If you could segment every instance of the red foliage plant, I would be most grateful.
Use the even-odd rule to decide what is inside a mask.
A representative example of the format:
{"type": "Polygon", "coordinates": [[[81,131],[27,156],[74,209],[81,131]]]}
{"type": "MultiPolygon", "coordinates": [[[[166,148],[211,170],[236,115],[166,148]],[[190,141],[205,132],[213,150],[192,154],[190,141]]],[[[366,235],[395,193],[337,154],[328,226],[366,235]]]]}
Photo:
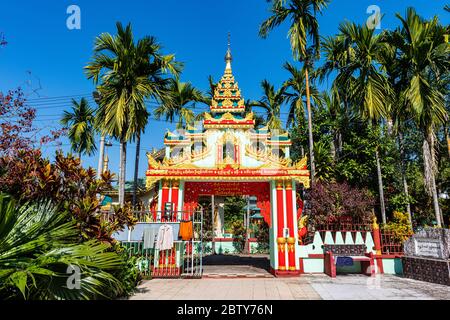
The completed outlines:
{"type": "Polygon", "coordinates": [[[103,173],[100,179],[96,179],[96,171],[91,168],[86,169],[82,167],[79,159],[69,155],[65,156],[61,151],[57,152],[53,163],[43,157],[38,147],[58,139],[65,132],[61,130],[50,131],[50,135],[43,135],[38,140],[37,136],[41,130],[32,126],[36,116],[36,110],[28,105],[21,90],[9,91],[6,95],[0,93],[0,191],[10,194],[22,203],[30,201],[49,200],[71,213],[70,217],[76,219],[82,238],[96,238],[102,241],[113,243],[112,233],[121,230],[127,225],[131,226],[135,224],[131,209],[127,207],[117,210],[111,221],[105,222],[100,218],[100,202],[98,196],[111,188],[112,175],[108,172],[103,173]]]}
{"type": "Polygon", "coordinates": [[[316,225],[335,222],[341,220],[353,221],[355,223],[369,223],[373,215],[372,211],[375,202],[373,198],[366,189],[360,189],[352,187],[347,182],[339,183],[324,183],[319,182],[314,185],[314,189],[309,192],[310,204],[311,220],[316,225]]]}
{"type": "Polygon", "coordinates": [[[101,220],[100,208],[101,204],[97,195],[111,189],[112,176],[109,171],[102,174],[101,179],[96,179],[96,171],[91,168],[86,169],[82,167],[79,159],[71,155],[65,156],[61,152],[57,152],[54,163],[50,163],[49,159],[44,159],[39,150],[32,149],[28,150],[19,150],[16,154],[0,157],[0,192],[4,192],[13,196],[21,202],[44,200],[48,199],[65,210],[69,211],[75,219],[84,239],[96,238],[102,241],[113,243],[112,233],[123,229],[126,225],[133,226],[136,222],[130,208],[116,210],[112,220],[105,223],[101,220]]]}

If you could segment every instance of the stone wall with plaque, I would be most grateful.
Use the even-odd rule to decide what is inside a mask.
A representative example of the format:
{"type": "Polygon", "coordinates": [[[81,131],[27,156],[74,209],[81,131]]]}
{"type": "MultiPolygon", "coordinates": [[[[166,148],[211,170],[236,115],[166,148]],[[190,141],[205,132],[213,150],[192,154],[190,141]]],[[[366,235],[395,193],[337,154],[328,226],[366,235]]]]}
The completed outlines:
{"type": "Polygon", "coordinates": [[[450,230],[446,229],[430,228],[426,228],[415,234],[404,243],[404,252],[405,256],[402,259],[404,275],[405,277],[439,284],[450,285],[450,230]]]}

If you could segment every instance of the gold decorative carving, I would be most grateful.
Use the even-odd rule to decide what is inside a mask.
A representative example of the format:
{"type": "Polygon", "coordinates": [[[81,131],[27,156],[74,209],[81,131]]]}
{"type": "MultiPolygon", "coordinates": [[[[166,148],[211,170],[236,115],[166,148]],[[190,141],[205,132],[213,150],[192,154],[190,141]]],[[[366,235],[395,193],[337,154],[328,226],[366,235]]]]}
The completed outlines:
{"type": "Polygon", "coordinates": [[[147,152],[146,155],[147,155],[149,168],[152,168],[157,169],[161,168],[162,164],[158,161],[154,159],[153,155],[151,153],[147,152]]]}
{"type": "Polygon", "coordinates": [[[279,251],[281,251],[283,253],[285,252],[286,240],[286,238],[282,237],[278,237],[277,240],[278,247],[279,251]]]}
{"type": "Polygon", "coordinates": [[[277,182],[276,180],[276,189],[278,190],[282,190],[283,188],[283,182],[282,180],[278,180],[277,182]]]}
{"type": "Polygon", "coordinates": [[[146,189],[149,190],[153,188],[156,183],[160,180],[162,179],[159,177],[147,176],[146,181],[146,189]]]}
{"type": "MultiPolygon", "coordinates": [[[[309,176],[296,176],[298,177],[294,177],[294,181],[295,180],[300,183],[303,184],[304,187],[308,189],[309,187],[310,189],[310,180],[309,176]]],[[[309,174],[309,173],[307,170],[306,172],[309,174]]]]}
{"type": "Polygon", "coordinates": [[[373,230],[378,230],[379,228],[379,224],[377,222],[377,218],[374,214],[373,218],[373,222],[372,224],[373,230]]]}
{"type": "Polygon", "coordinates": [[[220,121],[223,120],[234,120],[234,121],[236,120],[233,115],[229,112],[225,113],[220,119],[220,121]]]}
{"type": "Polygon", "coordinates": [[[308,219],[308,215],[305,215],[301,217],[298,221],[298,229],[300,230],[305,227],[307,227],[308,219]]]}
{"type": "Polygon", "coordinates": [[[237,161],[236,163],[235,160],[228,155],[227,155],[223,161],[219,161],[217,164],[217,166],[219,169],[223,169],[227,167],[227,166],[231,166],[231,168],[235,169],[239,169],[240,165],[237,161]]]}
{"type": "Polygon", "coordinates": [[[294,167],[297,169],[304,169],[307,165],[307,156],[304,157],[300,160],[294,164],[294,167]]]}
{"type": "Polygon", "coordinates": [[[268,159],[267,158],[267,150],[259,150],[250,145],[246,145],[245,148],[245,155],[253,158],[259,161],[268,159]]]}
{"type": "Polygon", "coordinates": [[[226,131],[217,141],[217,145],[224,145],[228,142],[229,142],[235,145],[240,145],[240,141],[238,137],[237,137],[230,131],[226,131]]]}
{"type": "Polygon", "coordinates": [[[209,145],[208,147],[203,149],[204,150],[196,151],[194,150],[192,153],[192,161],[196,161],[201,160],[207,157],[210,153],[212,149],[209,145]]]}
{"type": "Polygon", "coordinates": [[[182,163],[189,163],[190,161],[190,155],[188,154],[182,154],[184,155],[168,158],[164,158],[163,163],[164,166],[173,166],[182,163]]]}
{"type": "Polygon", "coordinates": [[[294,252],[295,246],[295,239],[294,237],[291,237],[287,238],[287,240],[288,248],[289,252],[294,252]]]}

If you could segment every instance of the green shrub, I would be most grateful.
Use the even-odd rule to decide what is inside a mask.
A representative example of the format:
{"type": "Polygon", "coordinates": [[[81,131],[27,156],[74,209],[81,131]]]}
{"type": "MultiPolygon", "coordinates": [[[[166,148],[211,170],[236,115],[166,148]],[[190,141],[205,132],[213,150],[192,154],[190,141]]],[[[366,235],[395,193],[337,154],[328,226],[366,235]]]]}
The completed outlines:
{"type": "Polygon", "coordinates": [[[27,203],[20,206],[8,196],[0,193],[0,299],[76,300],[87,299],[110,299],[129,294],[134,280],[134,272],[128,268],[128,260],[122,255],[113,250],[108,242],[102,243],[96,239],[79,243],[79,231],[75,221],[68,219],[68,213],[60,210],[49,202],[41,201],[35,204],[27,203]]]}

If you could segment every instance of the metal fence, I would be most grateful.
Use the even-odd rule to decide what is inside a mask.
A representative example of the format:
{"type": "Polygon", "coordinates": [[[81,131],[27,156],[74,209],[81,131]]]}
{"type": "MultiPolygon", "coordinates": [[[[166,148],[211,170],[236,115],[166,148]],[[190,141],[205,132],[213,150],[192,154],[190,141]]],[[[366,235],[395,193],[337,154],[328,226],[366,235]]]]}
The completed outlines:
{"type": "Polygon", "coordinates": [[[330,231],[353,232],[368,232],[372,231],[372,224],[368,222],[355,219],[351,217],[341,217],[337,218],[327,220],[322,223],[319,223],[316,228],[317,231],[330,231]]]}
{"type": "Polygon", "coordinates": [[[403,246],[404,238],[401,236],[390,231],[386,230],[380,230],[381,242],[381,252],[382,254],[393,255],[403,255],[403,246]]]}
{"type": "MultiPolygon", "coordinates": [[[[203,251],[202,242],[203,216],[203,211],[199,210],[191,212],[159,212],[142,211],[134,212],[140,223],[153,227],[161,226],[167,223],[174,224],[179,224],[184,221],[192,221],[193,233],[192,239],[188,241],[178,239],[177,235],[174,235],[173,247],[169,250],[160,250],[153,248],[144,248],[144,241],[121,241],[122,245],[126,248],[130,256],[135,256],[137,259],[137,266],[144,277],[161,278],[201,278],[203,269],[202,262],[203,251]]],[[[113,213],[107,212],[104,218],[113,213]]]]}
{"type": "MultiPolygon", "coordinates": [[[[166,210],[162,211],[150,210],[134,210],[133,215],[137,220],[138,223],[147,223],[174,222],[179,222],[184,219],[188,219],[193,213],[197,212],[196,210],[190,211],[178,211],[166,210]]],[[[113,221],[114,213],[114,209],[112,208],[109,210],[104,210],[100,211],[100,216],[101,220],[106,221],[113,221]]]]}

